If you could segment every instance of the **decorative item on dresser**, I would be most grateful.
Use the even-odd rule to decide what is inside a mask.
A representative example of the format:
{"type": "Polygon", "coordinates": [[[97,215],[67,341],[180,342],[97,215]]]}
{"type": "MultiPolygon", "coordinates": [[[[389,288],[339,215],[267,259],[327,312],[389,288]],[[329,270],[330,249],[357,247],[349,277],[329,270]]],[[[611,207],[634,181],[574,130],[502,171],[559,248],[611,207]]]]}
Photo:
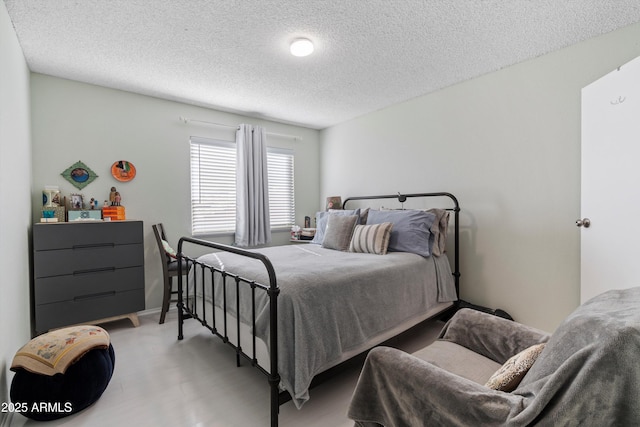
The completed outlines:
{"type": "Polygon", "coordinates": [[[139,221],[126,221],[110,222],[94,221],[69,223],[35,224],[33,228],[33,247],[34,253],[33,270],[34,330],[36,334],[60,327],[81,323],[96,323],[128,317],[136,327],[138,323],[137,312],[145,309],[143,222],[139,221]]]}
{"type": "Polygon", "coordinates": [[[43,199],[42,214],[40,222],[65,222],[65,208],[66,198],[64,203],[61,203],[62,200],[58,186],[45,186],[43,193],[43,199]]]}

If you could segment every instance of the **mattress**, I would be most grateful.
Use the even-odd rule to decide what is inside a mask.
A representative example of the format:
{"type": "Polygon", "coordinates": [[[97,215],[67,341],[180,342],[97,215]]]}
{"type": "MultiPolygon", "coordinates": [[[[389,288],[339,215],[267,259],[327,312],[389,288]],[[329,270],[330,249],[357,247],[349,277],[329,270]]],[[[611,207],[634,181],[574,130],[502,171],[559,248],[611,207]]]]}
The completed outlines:
{"type": "MultiPolygon", "coordinates": [[[[278,370],[281,377],[281,386],[290,393],[296,406],[300,407],[309,397],[308,389],[314,376],[446,309],[456,298],[454,282],[446,256],[428,257],[402,252],[391,252],[385,255],[364,254],[336,251],[311,244],[274,247],[256,250],[269,258],[274,267],[280,292],[278,299],[278,370]]],[[[266,292],[257,291],[253,302],[248,285],[240,283],[240,307],[236,306],[236,281],[228,278],[223,288],[221,274],[197,267],[190,277],[187,298],[189,308],[212,326],[215,306],[216,328],[224,328],[222,307],[226,304],[228,316],[226,325],[228,338],[237,345],[237,316],[240,321],[240,344],[246,353],[251,354],[253,347],[252,331],[256,334],[256,349],[258,362],[263,369],[269,371],[269,306],[266,292]],[[193,287],[193,274],[205,285],[193,287]]],[[[268,273],[260,261],[225,252],[217,252],[202,256],[197,260],[219,270],[239,275],[245,279],[268,285],[268,273]]]]}

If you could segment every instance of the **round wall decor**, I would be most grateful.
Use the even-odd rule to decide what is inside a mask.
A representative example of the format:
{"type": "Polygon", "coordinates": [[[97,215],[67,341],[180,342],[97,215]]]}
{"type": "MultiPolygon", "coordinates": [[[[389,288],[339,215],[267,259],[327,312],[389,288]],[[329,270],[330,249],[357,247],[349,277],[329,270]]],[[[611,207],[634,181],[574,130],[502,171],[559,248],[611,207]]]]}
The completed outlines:
{"type": "Polygon", "coordinates": [[[127,182],[132,180],[136,175],[136,169],[134,165],[130,162],[123,160],[119,160],[114,163],[111,168],[111,172],[113,177],[117,180],[123,182],[127,182]]]}

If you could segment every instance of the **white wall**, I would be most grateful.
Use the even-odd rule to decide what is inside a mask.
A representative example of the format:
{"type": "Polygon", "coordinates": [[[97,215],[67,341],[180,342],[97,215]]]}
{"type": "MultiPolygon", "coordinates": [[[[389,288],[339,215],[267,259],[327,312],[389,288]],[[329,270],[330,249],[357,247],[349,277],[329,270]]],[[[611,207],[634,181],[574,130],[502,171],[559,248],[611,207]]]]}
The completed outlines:
{"type": "MultiPolygon", "coordinates": [[[[9,18],[4,2],[0,2],[0,181],[0,198],[2,205],[0,212],[0,271],[2,271],[0,321],[0,403],[10,401],[8,392],[12,375],[9,370],[13,356],[18,349],[30,339],[29,276],[29,235],[31,227],[31,154],[29,106],[29,71],[9,18]]],[[[0,425],[8,414],[0,412],[0,425]]]]}
{"type": "MultiPolygon", "coordinates": [[[[162,280],[161,269],[151,225],[158,222],[164,223],[170,241],[175,247],[180,236],[190,236],[191,230],[190,209],[189,136],[197,136],[234,140],[235,130],[202,124],[185,124],[179,120],[179,116],[232,125],[247,123],[264,125],[268,132],[299,136],[303,140],[298,142],[288,138],[269,137],[269,145],[295,149],[295,166],[297,222],[302,225],[305,215],[310,215],[318,209],[319,191],[319,132],[315,130],[265,121],[130,93],[37,74],[31,75],[33,138],[33,221],[38,220],[41,203],[41,190],[46,185],[58,185],[64,195],[81,192],[87,200],[94,196],[101,201],[108,197],[111,186],[116,186],[122,197],[128,219],[144,220],[145,239],[146,309],[160,307],[162,295],[162,280]],[[82,190],[77,190],[59,174],[79,159],[98,175],[97,179],[82,190]],[[110,174],[110,167],[116,160],[129,160],[136,167],[137,175],[132,181],[125,183],[117,182],[110,174]]],[[[274,243],[283,243],[288,240],[289,232],[274,234],[274,243]]],[[[217,236],[208,239],[231,244],[231,236],[217,236]]]]}
{"type": "Polygon", "coordinates": [[[574,223],[580,213],[580,91],[582,87],[640,54],[640,23],[550,54],[355,119],[322,131],[321,196],[383,194],[401,192],[450,191],[458,197],[462,208],[461,297],[470,302],[507,310],[519,321],[550,331],[579,304],[580,233],[574,223]]]}

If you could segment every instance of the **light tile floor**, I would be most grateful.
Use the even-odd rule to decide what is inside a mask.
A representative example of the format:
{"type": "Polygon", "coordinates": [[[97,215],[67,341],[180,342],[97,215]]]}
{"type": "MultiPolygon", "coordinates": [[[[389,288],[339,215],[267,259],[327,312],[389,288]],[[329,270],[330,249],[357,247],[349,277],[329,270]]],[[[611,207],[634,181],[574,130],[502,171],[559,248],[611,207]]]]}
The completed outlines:
{"type": "MultiPolygon", "coordinates": [[[[269,388],[265,376],[247,364],[239,368],[235,367],[235,352],[192,319],[185,322],[184,341],[177,341],[177,311],[171,310],[164,325],[158,325],[159,314],[140,316],[140,327],[134,328],[127,319],[102,325],[109,331],[116,354],[116,369],[109,385],[102,396],[94,405],[75,415],[45,423],[32,421],[18,414],[13,415],[11,426],[18,427],[137,426],[240,427],[269,426],[269,388]]],[[[362,363],[360,359],[350,363],[340,374],[311,390],[309,401],[298,411],[291,401],[281,406],[279,422],[282,427],[350,427],[354,424],[345,416],[362,363]]],[[[427,321],[384,344],[412,352],[432,342],[444,324],[438,321],[427,321]]]]}

